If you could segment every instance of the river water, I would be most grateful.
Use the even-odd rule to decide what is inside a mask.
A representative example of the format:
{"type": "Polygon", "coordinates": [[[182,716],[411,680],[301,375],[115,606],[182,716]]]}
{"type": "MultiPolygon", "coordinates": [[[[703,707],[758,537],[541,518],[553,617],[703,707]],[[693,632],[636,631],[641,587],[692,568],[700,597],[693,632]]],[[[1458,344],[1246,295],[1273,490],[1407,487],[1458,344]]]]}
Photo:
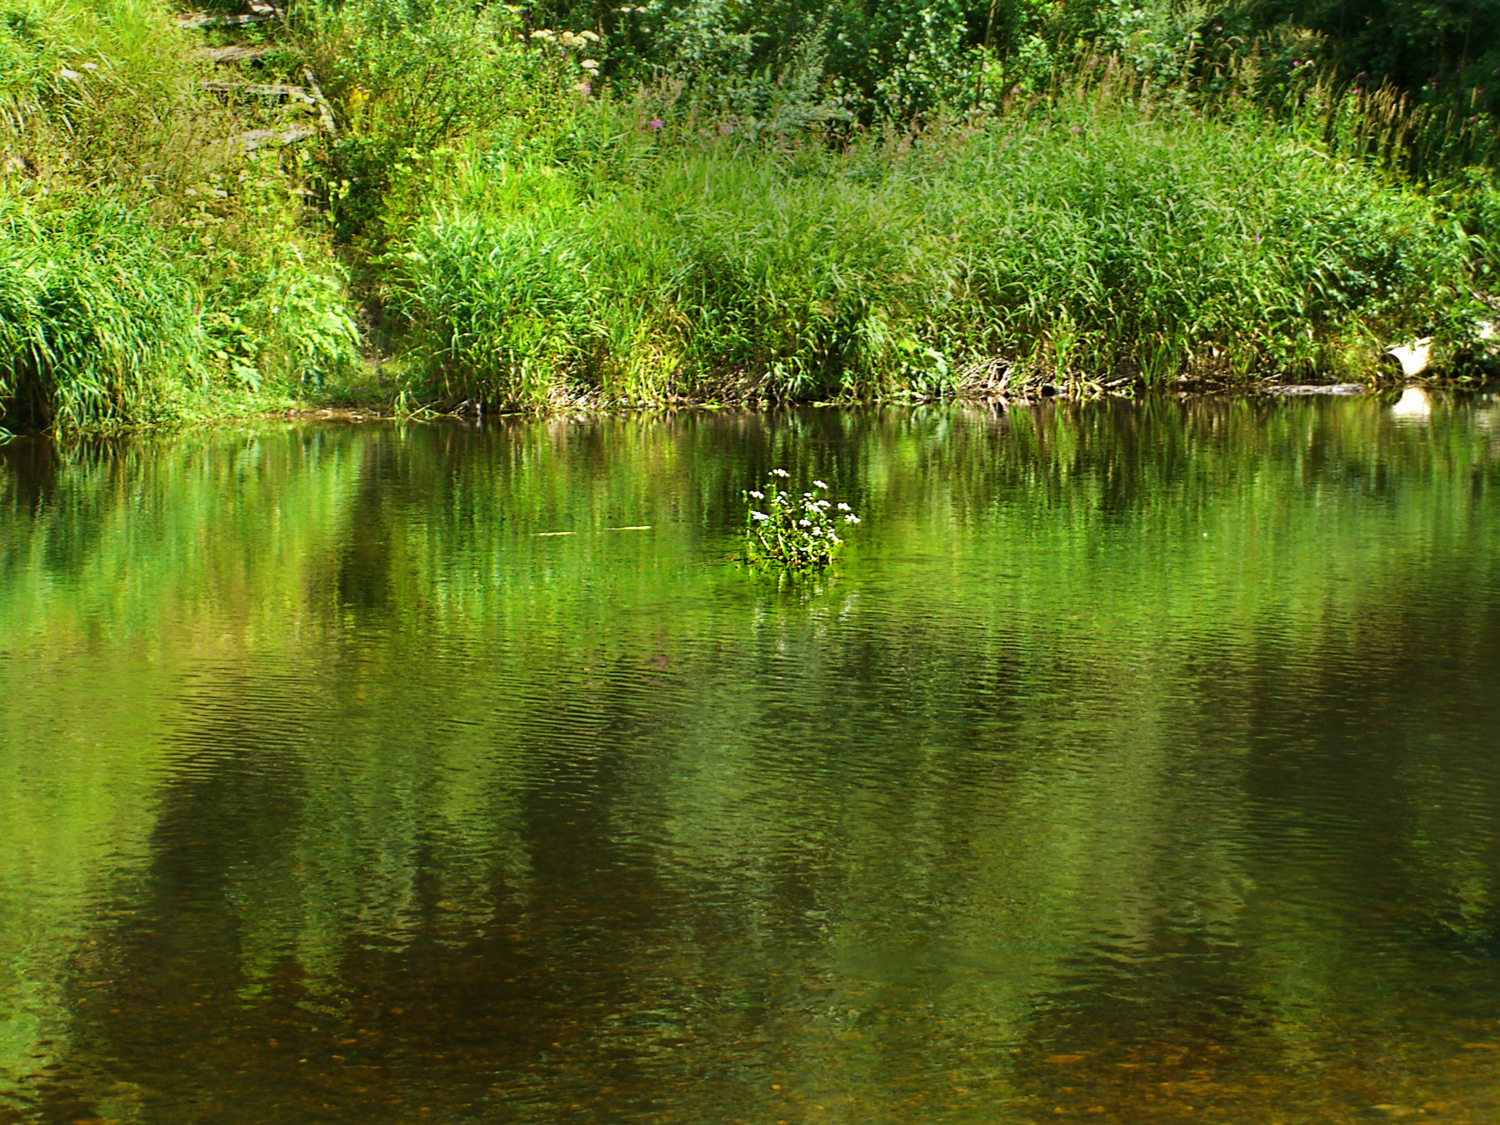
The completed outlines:
{"type": "Polygon", "coordinates": [[[1500,400],[1475,395],[1393,412],[1390,400],[1151,400],[998,412],[964,407],[494,423],[262,425],[68,450],[19,441],[0,452],[0,1121],[191,1123],[825,1123],[1111,1121],[1337,1122],[1402,1117],[1473,1123],[1500,1120],[1500,400]],[[777,467],[826,482],[864,518],[835,574],[783,588],[735,565],[742,492],[777,467]]]}

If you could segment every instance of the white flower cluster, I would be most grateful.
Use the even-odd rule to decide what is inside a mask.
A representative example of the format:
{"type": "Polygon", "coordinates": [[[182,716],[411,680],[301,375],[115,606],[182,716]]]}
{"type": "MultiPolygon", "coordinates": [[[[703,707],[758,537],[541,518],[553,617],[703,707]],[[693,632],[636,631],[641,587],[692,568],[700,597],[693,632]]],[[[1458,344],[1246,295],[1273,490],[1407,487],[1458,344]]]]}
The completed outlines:
{"type": "MultiPolygon", "coordinates": [[[[600,35],[590,30],[575,32],[567,30],[560,32],[545,28],[530,31],[530,39],[543,44],[554,43],[569,51],[583,51],[602,41],[600,35]]],[[[583,58],[578,64],[591,77],[597,77],[601,64],[594,58],[583,58]]]]}
{"type": "Polygon", "coordinates": [[[595,32],[587,30],[581,32],[563,31],[559,33],[552,30],[543,28],[534,30],[530,34],[531,39],[546,42],[556,42],[569,49],[579,49],[601,41],[601,37],[595,32]]]}
{"type": "MultiPolygon", "coordinates": [[[[834,502],[817,494],[828,490],[828,484],[821,480],[813,480],[813,491],[796,494],[778,487],[778,481],[790,479],[789,471],[778,468],[770,471],[771,478],[763,489],[748,490],[743,494],[748,502],[764,502],[764,507],[749,506],[745,532],[749,548],[749,558],[753,563],[790,571],[821,569],[829,564],[843,543],[835,527],[834,502]]],[[[860,522],[848,504],[840,502],[836,505],[846,525],[860,522]]]]}

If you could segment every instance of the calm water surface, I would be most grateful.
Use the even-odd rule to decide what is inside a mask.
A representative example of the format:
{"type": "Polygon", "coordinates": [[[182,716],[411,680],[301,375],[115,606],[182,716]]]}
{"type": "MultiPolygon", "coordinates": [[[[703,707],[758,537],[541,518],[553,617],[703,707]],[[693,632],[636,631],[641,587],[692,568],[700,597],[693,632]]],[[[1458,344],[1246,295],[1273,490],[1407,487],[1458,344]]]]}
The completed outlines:
{"type": "Polygon", "coordinates": [[[999,415],[963,409],[466,425],[261,427],[70,451],[14,442],[0,460],[0,1121],[190,1123],[882,1123],[886,1122],[1500,1120],[1500,402],[1474,395],[1404,418],[1379,400],[1106,404],[999,415]],[[732,564],[743,490],[776,466],[829,481],[865,518],[838,574],[783,591],[732,564]]]}

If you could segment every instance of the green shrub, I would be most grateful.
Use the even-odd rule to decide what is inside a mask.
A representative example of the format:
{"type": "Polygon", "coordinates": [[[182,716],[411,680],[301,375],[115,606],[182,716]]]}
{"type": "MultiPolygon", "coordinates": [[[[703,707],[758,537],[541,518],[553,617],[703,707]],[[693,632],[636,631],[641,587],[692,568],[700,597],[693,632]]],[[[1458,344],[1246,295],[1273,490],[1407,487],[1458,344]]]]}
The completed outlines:
{"type": "Polygon", "coordinates": [[[852,117],[863,123],[909,122],[973,100],[979,58],[976,49],[986,21],[997,9],[949,0],[894,0],[874,5],[854,0],[772,0],[768,3],[744,4],[721,0],[654,1],[636,6],[588,1],[532,4],[530,18],[554,26],[605,30],[610,74],[628,85],[661,80],[684,89],[683,104],[731,114],[750,130],[798,121],[810,124],[852,117]]]}
{"type": "Polygon", "coordinates": [[[420,163],[455,137],[525,115],[538,90],[555,85],[545,51],[526,49],[515,14],[501,4],[458,3],[453,0],[364,0],[358,3],[313,5],[302,13],[302,44],[339,116],[341,133],[330,149],[322,194],[342,238],[351,238],[363,232],[382,213],[385,195],[404,167],[420,163]]]}
{"type": "Polygon", "coordinates": [[[213,343],[215,355],[228,374],[247,390],[259,391],[265,381],[300,390],[318,390],[357,367],[360,335],[349,304],[345,277],[323,248],[314,243],[305,254],[291,238],[282,237],[252,254],[235,255],[235,270],[224,270],[208,293],[205,327],[213,343]]]}

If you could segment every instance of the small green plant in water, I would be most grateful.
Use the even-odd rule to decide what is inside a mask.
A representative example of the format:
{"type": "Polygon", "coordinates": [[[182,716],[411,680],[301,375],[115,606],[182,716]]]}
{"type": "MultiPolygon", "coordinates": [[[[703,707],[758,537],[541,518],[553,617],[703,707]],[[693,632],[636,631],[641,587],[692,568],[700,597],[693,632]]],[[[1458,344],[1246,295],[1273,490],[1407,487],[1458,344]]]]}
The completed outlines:
{"type": "Polygon", "coordinates": [[[801,493],[800,498],[782,484],[791,476],[785,469],[773,469],[764,490],[748,490],[744,494],[748,509],[746,520],[747,560],[751,565],[786,571],[817,571],[829,566],[845,543],[838,533],[838,524],[857,525],[860,521],[848,504],[827,499],[828,485],[822,481],[813,481],[813,491],[801,493]]]}

